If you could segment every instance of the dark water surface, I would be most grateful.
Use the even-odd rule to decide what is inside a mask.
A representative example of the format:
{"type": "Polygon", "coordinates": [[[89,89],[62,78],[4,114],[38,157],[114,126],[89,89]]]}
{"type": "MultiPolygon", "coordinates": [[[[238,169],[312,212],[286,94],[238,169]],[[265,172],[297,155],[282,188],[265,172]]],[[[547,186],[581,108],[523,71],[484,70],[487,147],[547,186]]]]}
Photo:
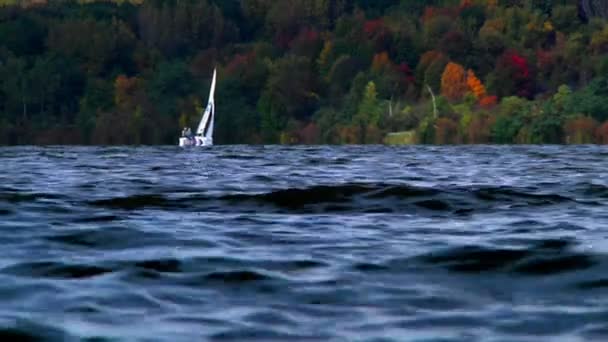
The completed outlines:
{"type": "Polygon", "coordinates": [[[401,341],[608,341],[608,147],[493,147],[218,147],[208,149],[151,148],[27,147],[0,148],[0,338],[56,340],[197,341],[201,340],[401,341]]]}

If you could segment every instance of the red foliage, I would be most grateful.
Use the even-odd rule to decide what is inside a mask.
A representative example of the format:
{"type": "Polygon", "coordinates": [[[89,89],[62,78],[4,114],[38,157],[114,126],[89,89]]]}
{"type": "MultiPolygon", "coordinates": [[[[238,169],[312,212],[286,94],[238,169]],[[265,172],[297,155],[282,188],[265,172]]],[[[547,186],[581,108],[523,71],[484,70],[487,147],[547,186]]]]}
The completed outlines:
{"type": "Polygon", "coordinates": [[[367,39],[371,40],[374,44],[376,51],[381,51],[387,48],[391,41],[391,37],[392,33],[389,28],[385,25],[384,20],[380,18],[381,19],[370,20],[366,21],[363,26],[363,30],[365,35],[367,39]]]}
{"type": "Polygon", "coordinates": [[[464,9],[473,6],[473,1],[471,0],[462,0],[460,5],[460,9],[464,9]]]}
{"type": "Polygon", "coordinates": [[[526,59],[516,53],[511,53],[509,57],[510,57],[512,65],[515,66],[517,73],[515,76],[525,78],[529,77],[530,74],[528,64],[526,59]]]}
{"type": "Polygon", "coordinates": [[[365,35],[369,38],[376,34],[378,32],[384,29],[384,22],[382,18],[381,18],[373,20],[369,20],[364,23],[364,31],[365,35]]]}
{"type": "Polygon", "coordinates": [[[319,32],[311,28],[307,27],[302,29],[299,33],[293,40],[289,42],[289,47],[292,48],[298,45],[308,46],[316,44],[320,42],[320,36],[319,32]]]}
{"type": "Polygon", "coordinates": [[[498,85],[502,84],[502,88],[499,88],[502,96],[506,96],[514,94],[521,97],[532,98],[534,85],[529,64],[526,58],[522,56],[516,51],[511,49],[504,52],[497,62],[496,69],[498,80],[498,85]]]}
{"type": "Polygon", "coordinates": [[[413,83],[415,80],[412,69],[411,69],[407,63],[404,62],[396,66],[396,69],[399,74],[402,75],[401,80],[405,83],[413,83]]]}
{"type": "Polygon", "coordinates": [[[498,100],[497,96],[493,95],[491,96],[486,96],[479,100],[479,104],[482,108],[489,109],[493,108],[497,104],[498,100]]]}

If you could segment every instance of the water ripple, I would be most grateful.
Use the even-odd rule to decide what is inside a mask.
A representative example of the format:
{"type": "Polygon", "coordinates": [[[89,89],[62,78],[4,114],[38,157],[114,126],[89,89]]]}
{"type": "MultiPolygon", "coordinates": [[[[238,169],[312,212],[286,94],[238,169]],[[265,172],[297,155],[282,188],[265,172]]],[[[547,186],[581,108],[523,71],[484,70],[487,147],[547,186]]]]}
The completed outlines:
{"type": "Polygon", "coordinates": [[[0,227],[3,255],[0,265],[0,334],[8,340],[91,341],[113,340],[178,341],[218,340],[385,341],[575,341],[607,339],[608,292],[608,178],[605,173],[607,148],[598,146],[486,146],[420,147],[346,146],[340,147],[216,146],[211,149],[183,149],[172,147],[51,147],[0,147],[0,227]]]}

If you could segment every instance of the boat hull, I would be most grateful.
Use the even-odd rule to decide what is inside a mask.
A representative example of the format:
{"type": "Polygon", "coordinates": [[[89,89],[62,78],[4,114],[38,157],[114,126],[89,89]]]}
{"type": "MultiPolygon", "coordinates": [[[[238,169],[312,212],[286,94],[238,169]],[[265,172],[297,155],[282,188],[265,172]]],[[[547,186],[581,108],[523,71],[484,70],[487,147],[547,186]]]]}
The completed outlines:
{"type": "Polygon", "coordinates": [[[213,142],[212,138],[196,137],[192,138],[182,137],[179,140],[179,146],[182,147],[197,147],[212,146],[213,142]]]}

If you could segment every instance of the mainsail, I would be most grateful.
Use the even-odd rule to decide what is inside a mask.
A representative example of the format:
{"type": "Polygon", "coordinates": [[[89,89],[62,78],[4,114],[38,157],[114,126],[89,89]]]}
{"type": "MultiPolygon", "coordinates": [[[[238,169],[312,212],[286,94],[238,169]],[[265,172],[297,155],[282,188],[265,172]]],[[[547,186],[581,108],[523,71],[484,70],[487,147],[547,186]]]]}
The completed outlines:
{"type": "Polygon", "coordinates": [[[198,126],[196,133],[199,134],[205,138],[212,138],[213,134],[214,122],[215,113],[214,96],[215,89],[216,83],[216,70],[214,69],[213,77],[209,95],[208,103],[203,116],[198,126]]]}

